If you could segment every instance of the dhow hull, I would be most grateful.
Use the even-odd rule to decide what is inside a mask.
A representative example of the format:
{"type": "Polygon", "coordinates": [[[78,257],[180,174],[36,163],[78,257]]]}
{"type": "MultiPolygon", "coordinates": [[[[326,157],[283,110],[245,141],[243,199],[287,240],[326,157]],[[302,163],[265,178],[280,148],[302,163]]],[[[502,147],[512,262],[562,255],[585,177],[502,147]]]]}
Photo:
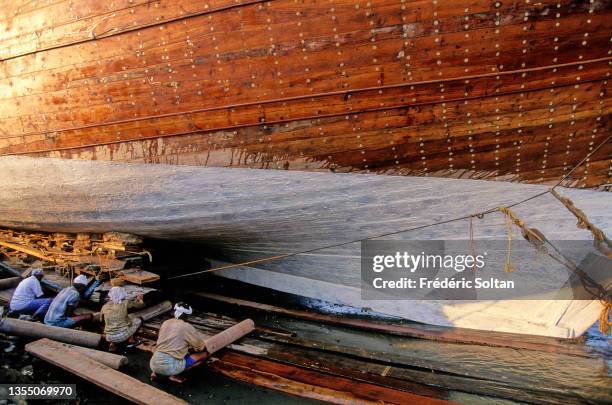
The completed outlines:
{"type": "MultiPolygon", "coordinates": [[[[436,178],[196,167],[159,164],[155,165],[22,157],[0,157],[2,192],[0,196],[0,226],[16,228],[60,232],[94,232],[119,231],[155,238],[202,242],[219,258],[214,264],[237,263],[285,253],[306,250],[442,221],[513,203],[545,190],[543,186],[472,180],[436,178]]],[[[219,272],[221,276],[304,296],[357,307],[429,324],[569,338],[579,336],[595,322],[601,310],[601,303],[593,300],[404,301],[398,300],[362,300],[360,292],[360,244],[353,243],[339,247],[321,250],[251,267],[243,267],[219,272]]],[[[515,207],[516,213],[531,227],[537,228],[551,240],[590,240],[590,233],[576,227],[575,217],[551,195],[547,194],[515,207]]],[[[611,194],[587,190],[563,189],[562,193],[588,214],[593,223],[606,232],[612,230],[611,194]]],[[[465,219],[388,237],[397,240],[468,239],[469,222],[465,219]]],[[[476,220],[473,231],[475,239],[503,239],[507,237],[504,217],[498,213],[476,220]]]]}

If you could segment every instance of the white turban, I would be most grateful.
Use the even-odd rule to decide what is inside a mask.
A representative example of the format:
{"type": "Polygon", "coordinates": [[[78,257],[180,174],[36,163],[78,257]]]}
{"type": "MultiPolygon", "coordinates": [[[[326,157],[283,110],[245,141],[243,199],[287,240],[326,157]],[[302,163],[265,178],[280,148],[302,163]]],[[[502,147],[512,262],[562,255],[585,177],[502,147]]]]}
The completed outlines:
{"type": "Polygon", "coordinates": [[[88,281],[87,277],[85,275],[81,274],[82,275],[78,275],[73,281],[74,284],[80,284],[87,285],[88,281]]]}
{"type": "Polygon", "coordinates": [[[126,290],[122,287],[116,286],[110,289],[108,294],[110,299],[114,304],[118,304],[127,298],[126,290]]]}
{"type": "Polygon", "coordinates": [[[36,268],[32,270],[31,273],[33,276],[44,275],[43,270],[40,268],[36,268]]]}
{"type": "Polygon", "coordinates": [[[184,314],[188,315],[192,314],[192,309],[189,305],[185,304],[180,305],[179,303],[178,303],[174,305],[174,317],[178,319],[182,314],[184,314]]]}

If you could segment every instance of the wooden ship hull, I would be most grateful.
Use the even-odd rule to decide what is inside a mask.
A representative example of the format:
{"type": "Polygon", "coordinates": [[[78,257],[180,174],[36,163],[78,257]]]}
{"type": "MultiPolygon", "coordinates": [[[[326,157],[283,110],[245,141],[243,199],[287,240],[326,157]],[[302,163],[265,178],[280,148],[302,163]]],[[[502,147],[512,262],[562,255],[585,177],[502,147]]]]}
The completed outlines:
{"type": "MultiPolygon", "coordinates": [[[[612,60],[610,36],[612,9],[611,1],[547,0],[530,1],[436,0],[269,0],[166,1],[120,0],[105,4],[92,0],[4,1],[0,17],[0,154],[208,166],[379,173],[402,175],[420,175],[544,183],[558,180],[610,133],[610,100],[608,89],[612,60]]],[[[612,145],[607,145],[563,182],[569,186],[603,188],[610,183],[612,145]]]]}
{"type": "MultiPolygon", "coordinates": [[[[508,205],[546,190],[544,186],[477,180],[323,173],[227,168],[208,168],[162,164],[158,165],[25,157],[1,157],[0,170],[3,174],[3,193],[0,199],[0,227],[75,233],[118,231],[156,238],[200,242],[203,254],[211,258],[215,267],[227,263],[239,263],[291,252],[297,252],[425,225],[498,206],[508,205]]],[[[303,296],[437,325],[572,338],[580,335],[597,320],[602,306],[597,300],[518,300],[443,301],[363,300],[361,296],[360,243],[345,245],[251,266],[221,271],[222,276],[303,296]]],[[[529,203],[515,207],[518,216],[552,240],[590,240],[590,232],[576,227],[576,218],[557,200],[548,193],[529,203]]],[[[612,230],[612,194],[589,190],[565,189],[561,192],[589,214],[591,220],[605,232],[612,230]]],[[[391,240],[468,240],[470,223],[467,219],[387,237],[391,240]]],[[[507,230],[504,216],[496,212],[473,223],[473,238],[506,240],[507,230]]],[[[545,270],[525,263],[515,263],[518,272],[538,274],[545,270]]],[[[567,274],[563,268],[551,266],[550,274],[567,274]]]]}
{"type": "MultiPolygon", "coordinates": [[[[612,143],[603,143],[610,134],[611,99],[607,90],[612,68],[611,1],[353,0],[216,0],[197,2],[186,0],[120,0],[109,3],[89,0],[7,1],[0,10],[0,174],[5,184],[0,199],[0,225],[52,231],[124,231],[150,237],[195,240],[220,248],[229,262],[365,236],[477,211],[476,207],[508,202],[563,179],[562,186],[598,190],[566,191],[605,231],[610,229],[609,215],[612,143]]],[[[332,254],[312,259],[302,256],[251,272],[231,271],[223,275],[292,292],[308,291],[304,285],[321,279],[321,265],[349,278],[338,284],[349,286],[356,273],[332,254]],[[279,265],[297,279],[278,279],[279,265]]],[[[584,307],[547,307],[498,328],[563,337],[579,336],[595,319],[600,305],[593,301],[584,307]]],[[[379,311],[428,322],[494,330],[493,321],[523,311],[505,302],[487,318],[486,309],[441,310],[428,306],[411,311],[380,304],[379,311]]],[[[588,234],[575,228],[574,218],[547,195],[541,205],[529,204],[522,213],[553,238],[589,238],[588,234]]],[[[420,232],[416,239],[465,235],[465,226],[448,225],[442,230],[420,232]]],[[[365,306],[351,289],[340,300],[349,305],[365,306]]],[[[497,223],[487,235],[504,230],[497,223]]],[[[320,291],[307,294],[335,298],[320,291]]],[[[356,258],[354,249],[341,254],[356,258]]]]}

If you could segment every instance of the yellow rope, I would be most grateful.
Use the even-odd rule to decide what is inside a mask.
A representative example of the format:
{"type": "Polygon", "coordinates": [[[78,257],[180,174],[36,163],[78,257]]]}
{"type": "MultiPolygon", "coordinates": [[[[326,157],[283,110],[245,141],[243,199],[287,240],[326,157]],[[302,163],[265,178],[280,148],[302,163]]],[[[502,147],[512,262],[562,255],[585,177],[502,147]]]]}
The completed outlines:
{"type": "MultiPolygon", "coordinates": [[[[476,257],[476,253],[474,237],[474,226],[473,221],[474,217],[473,216],[468,220],[470,221],[469,226],[469,245],[470,255],[474,258],[476,257]]],[[[475,262],[474,260],[474,264],[471,266],[471,270],[475,270],[476,269],[475,262]]]]}
{"type": "Polygon", "coordinates": [[[507,232],[507,241],[508,243],[506,259],[504,267],[504,272],[513,272],[514,270],[511,262],[512,246],[512,223],[511,212],[508,208],[504,207],[500,207],[499,209],[505,217],[507,232]]]}
{"type": "MultiPolygon", "coordinates": [[[[528,228],[522,220],[512,211],[506,207],[499,207],[498,210],[505,215],[508,235],[508,250],[505,267],[505,271],[510,272],[514,270],[511,263],[511,255],[512,225],[513,223],[521,229],[524,237],[533,245],[538,249],[543,246],[547,239],[541,232],[534,228],[528,228]]],[[[607,297],[599,297],[602,307],[599,320],[599,328],[602,334],[609,334],[612,325],[609,321],[610,313],[612,309],[612,301],[607,297]]],[[[610,242],[600,230],[603,239],[599,239],[595,232],[593,234],[596,239],[603,242],[610,242]]],[[[585,223],[591,225],[583,212],[582,214],[586,219],[585,223]]],[[[591,229],[596,228],[593,226],[586,229],[591,229]]],[[[598,299],[595,295],[593,299],[598,299]]],[[[551,190],[554,196],[554,190],[551,190]]],[[[575,209],[582,212],[576,208],[572,205],[575,209]]]]}
{"type": "Polygon", "coordinates": [[[595,245],[600,252],[608,256],[609,252],[601,249],[603,243],[606,243],[608,249],[612,248],[612,243],[601,229],[594,225],[589,219],[585,212],[577,207],[570,198],[564,197],[559,194],[552,188],[550,191],[552,195],[560,201],[578,220],[577,227],[581,229],[586,229],[590,231],[597,243],[595,245]]]}
{"type": "Polygon", "coordinates": [[[600,332],[604,335],[610,334],[612,324],[609,320],[610,312],[612,308],[612,302],[608,300],[604,301],[602,300],[601,302],[603,306],[602,310],[600,314],[599,323],[599,328],[600,332]]]}

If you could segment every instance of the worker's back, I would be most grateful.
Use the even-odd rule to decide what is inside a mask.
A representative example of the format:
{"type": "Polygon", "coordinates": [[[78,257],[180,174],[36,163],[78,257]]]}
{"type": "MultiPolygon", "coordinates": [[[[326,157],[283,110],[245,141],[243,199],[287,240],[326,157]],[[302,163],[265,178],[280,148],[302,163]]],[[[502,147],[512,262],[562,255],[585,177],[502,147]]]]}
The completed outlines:
{"type": "Polygon", "coordinates": [[[173,318],[165,321],[160,328],[156,347],[155,351],[165,353],[177,359],[183,359],[188,353],[189,349],[196,351],[202,351],[205,347],[204,336],[197,331],[192,325],[182,320],[173,318]]]}
{"type": "Polygon", "coordinates": [[[60,292],[53,300],[48,310],[44,319],[44,323],[56,326],[60,326],[59,324],[67,318],[67,314],[66,314],[68,306],[76,307],[80,298],[80,294],[74,286],[68,286],[60,291],[60,292]]]}
{"type": "Polygon", "coordinates": [[[21,281],[16,288],[12,296],[10,303],[10,310],[20,310],[28,306],[31,301],[43,295],[39,280],[34,276],[32,275],[21,281]]]}

